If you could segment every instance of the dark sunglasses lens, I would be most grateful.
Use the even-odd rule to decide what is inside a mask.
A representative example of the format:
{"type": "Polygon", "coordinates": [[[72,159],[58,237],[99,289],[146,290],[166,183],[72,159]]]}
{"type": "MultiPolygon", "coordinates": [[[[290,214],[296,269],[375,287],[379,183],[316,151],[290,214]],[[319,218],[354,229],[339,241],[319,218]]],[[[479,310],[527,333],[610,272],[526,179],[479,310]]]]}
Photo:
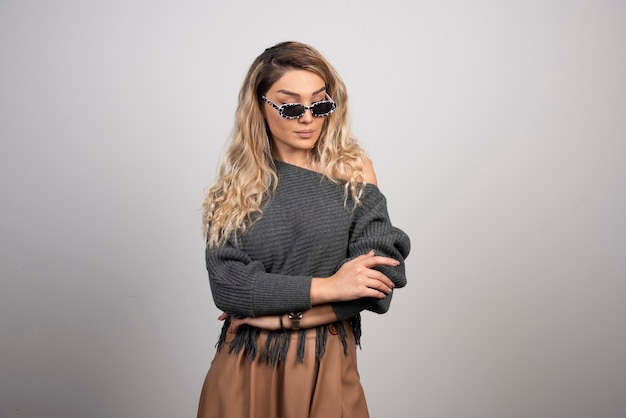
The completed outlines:
{"type": "Polygon", "coordinates": [[[322,101],[324,102],[319,102],[314,105],[311,109],[312,113],[317,116],[324,116],[328,114],[333,111],[334,107],[334,102],[328,101],[322,101]]]}
{"type": "Polygon", "coordinates": [[[288,104],[283,106],[282,112],[284,116],[294,118],[300,117],[304,112],[305,110],[304,106],[300,104],[294,104],[292,105],[288,104]]]}

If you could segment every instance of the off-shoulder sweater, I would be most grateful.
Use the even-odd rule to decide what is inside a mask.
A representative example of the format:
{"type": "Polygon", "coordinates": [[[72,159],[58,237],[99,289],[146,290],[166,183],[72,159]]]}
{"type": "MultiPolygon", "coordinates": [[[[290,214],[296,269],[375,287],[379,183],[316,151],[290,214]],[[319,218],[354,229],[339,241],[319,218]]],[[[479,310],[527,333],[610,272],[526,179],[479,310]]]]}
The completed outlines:
{"type": "MultiPolygon", "coordinates": [[[[344,196],[345,181],[332,182],[316,172],[282,162],[275,161],[278,181],[276,192],[263,203],[263,215],[243,233],[236,236],[222,246],[206,248],[206,262],[213,299],[219,309],[233,316],[252,317],[307,310],[311,308],[310,291],[312,277],[329,277],[350,259],[373,250],[378,254],[400,260],[400,265],[395,267],[381,266],[376,267],[394,282],[396,289],[406,286],[404,261],[411,249],[408,235],[392,225],[388,213],[385,197],[375,185],[367,184],[359,205],[355,205],[353,200],[344,196]]],[[[260,329],[242,325],[228,350],[238,352],[244,349],[253,360],[259,354],[272,364],[283,361],[288,349],[290,331],[271,331],[265,348],[258,348],[256,342],[260,329]]],[[[384,314],[389,309],[392,293],[381,299],[366,298],[345,302],[333,302],[332,306],[338,320],[335,324],[345,345],[345,332],[342,321],[349,321],[359,345],[360,329],[360,312],[366,310],[384,314]]],[[[329,325],[317,327],[317,357],[322,358],[329,325]]],[[[225,321],[217,346],[218,350],[222,348],[229,323],[225,321]]],[[[300,330],[300,343],[304,341],[305,330],[300,330]]]]}

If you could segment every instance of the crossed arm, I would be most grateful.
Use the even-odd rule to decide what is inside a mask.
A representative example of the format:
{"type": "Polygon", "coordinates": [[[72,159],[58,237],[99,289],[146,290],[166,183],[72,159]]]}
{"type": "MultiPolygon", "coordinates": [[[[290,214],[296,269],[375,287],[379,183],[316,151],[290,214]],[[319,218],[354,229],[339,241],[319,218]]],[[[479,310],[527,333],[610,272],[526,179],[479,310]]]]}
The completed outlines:
{"type": "MultiPolygon", "coordinates": [[[[386,275],[373,268],[377,266],[397,267],[401,262],[392,258],[380,256],[376,256],[373,250],[368,253],[355,258],[347,262],[334,274],[327,278],[312,278],[310,293],[312,308],[304,312],[300,324],[300,328],[310,328],[334,322],[338,319],[331,303],[347,301],[364,298],[382,299],[391,293],[395,285],[386,275]]],[[[244,324],[267,330],[274,330],[291,327],[287,314],[240,318],[236,317],[231,318],[229,332],[235,333],[240,326],[244,324]]],[[[224,320],[229,316],[223,312],[218,319],[224,320]]]]}
{"type": "MultiPolygon", "coordinates": [[[[408,236],[390,224],[384,198],[374,192],[374,198],[361,208],[364,212],[355,225],[353,232],[355,239],[350,244],[350,254],[363,254],[345,262],[331,277],[321,278],[312,277],[310,288],[310,309],[304,311],[300,324],[300,328],[310,328],[348,318],[365,309],[380,313],[386,312],[389,307],[393,287],[403,287],[406,283],[403,261],[409,253],[410,243],[408,236]],[[364,253],[373,248],[389,257],[375,255],[374,250],[364,253]]],[[[268,315],[249,317],[231,317],[229,330],[235,333],[240,325],[245,324],[268,330],[278,330],[282,327],[290,328],[291,324],[285,312],[281,315],[268,315]]],[[[363,167],[368,184],[377,185],[376,176],[371,162],[367,159],[363,167]]],[[[224,320],[229,316],[223,313],[218,319],[224,320]]]]}

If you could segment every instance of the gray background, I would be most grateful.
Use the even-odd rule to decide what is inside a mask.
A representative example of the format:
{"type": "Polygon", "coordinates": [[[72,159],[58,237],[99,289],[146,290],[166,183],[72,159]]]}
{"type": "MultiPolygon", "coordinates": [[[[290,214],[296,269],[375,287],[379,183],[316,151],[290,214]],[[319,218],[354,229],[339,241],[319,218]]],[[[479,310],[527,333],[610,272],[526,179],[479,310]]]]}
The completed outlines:
{"type": "Polygon", "coordinates": [[[293,39],[315,45],[339,70],[350,91],[354,131],[372,156],[394,223],[408,232],[414,245],[408,264],[408,287],[398,292],[388,315],[365,314],[360,369],[373,417],[482,418],[626,418],[626,1],[437,1],[233,2],[144,0],[76,1],[0,0],[0,418],[162,418],[195,416],[198,394],[213,352],[219,326],[204,266],[199,210],[205,187],[212,181],[231,127],[238,89],[251,60],[273,43],[293,39]]]}

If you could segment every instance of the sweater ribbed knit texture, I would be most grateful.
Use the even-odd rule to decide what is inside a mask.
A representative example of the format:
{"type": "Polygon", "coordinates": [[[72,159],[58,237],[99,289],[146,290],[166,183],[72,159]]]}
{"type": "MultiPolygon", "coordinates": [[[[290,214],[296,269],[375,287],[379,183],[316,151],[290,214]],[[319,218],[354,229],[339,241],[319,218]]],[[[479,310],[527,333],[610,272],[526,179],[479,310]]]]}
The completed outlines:
{"type": "MultiPolygon", "coordinates": [[[[406,285],[404,261],[410,251],[410,239],[405,233],[391,224],[387,210],[386,199],[375,185],[366,185],[361,205],[355,206],[351,198],[345,203],[344,182],[332,183],[315,172],[277,161],[278,184],[275,195],[263,204],[263,216],[243,233],[221,246],[206,249],[206,261],[213,298],[217,307],[230,315],[251,317],[311,309],[310,290],[312,277],[329,277],[344,263],[373,249],[377,254],[391,257],[401,262],[397,267],[376,267],[393,281],[397,289],[406,285]]],[[[365,298],[353,301],[332,303],[339,320],[345,320],[356,316],[364,309],[384,314],[389,308],[391,294],[382,299],[365,298]]]]}

